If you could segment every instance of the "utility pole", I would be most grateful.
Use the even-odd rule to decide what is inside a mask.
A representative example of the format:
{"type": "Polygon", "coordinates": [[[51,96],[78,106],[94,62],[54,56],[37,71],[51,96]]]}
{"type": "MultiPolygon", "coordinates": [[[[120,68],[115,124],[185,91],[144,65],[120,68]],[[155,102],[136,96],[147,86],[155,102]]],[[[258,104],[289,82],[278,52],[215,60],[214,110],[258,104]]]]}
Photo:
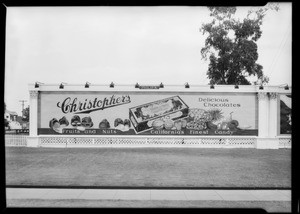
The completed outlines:
{"type": "Polygon", "coordinates": [[[28,101],[26,100],[21,100],[18,102],[22,102],[22,119],[24,116],[24,103],[28,101]]]}

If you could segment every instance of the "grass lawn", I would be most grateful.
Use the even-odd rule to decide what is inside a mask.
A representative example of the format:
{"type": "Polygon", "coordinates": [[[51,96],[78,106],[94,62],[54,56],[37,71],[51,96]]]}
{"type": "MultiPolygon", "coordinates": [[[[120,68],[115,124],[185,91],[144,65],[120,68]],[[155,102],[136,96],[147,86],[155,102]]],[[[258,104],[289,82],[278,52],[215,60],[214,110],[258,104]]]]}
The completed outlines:
{"type": "Polygon", "coordinates": [[[291,149],[268,150],[246,149],[182,148],[37,148],[15,147],[6,147],[6,185],[74,186],[114,186],[137,187],[233,187],[269,187],[278,188],[283,187],[287,188],[291,187],[291,149]]]}
{"type": "Polygon", "coordinates": [[[7,207],[47,207],[72,208],[76,207],[81,208],[206,208],[217,209],[221,208],[226,209],[236,208],[241,209],[263,209],[268,212],[291,212],[291,202],[281,201],[168,201],[164,200],[160,201],[126,200],[80,200],[76,199],[70,200],[50,200],[28,199],[11,199],[7,201],[7,207]]]}

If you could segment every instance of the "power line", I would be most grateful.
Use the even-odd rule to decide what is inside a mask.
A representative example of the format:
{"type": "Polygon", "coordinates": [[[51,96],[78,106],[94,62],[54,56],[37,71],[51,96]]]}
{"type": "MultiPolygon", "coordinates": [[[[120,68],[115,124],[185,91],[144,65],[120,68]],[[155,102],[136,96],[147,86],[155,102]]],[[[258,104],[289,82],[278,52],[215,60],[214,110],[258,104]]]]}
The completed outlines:
{"type": "Polygon", "coordinates": [[[278,57],[280,52],[282,51],[280,50],[284,47],[282,45],[285,40],[287,39],[287,35],[288,31],[289,28],[288,28],[285,34],[285,35],[281,41],[279,48],[274,57],[270,66],[269,65],[269,70],[271,73],[271,69],[274,67],[275,61],[276,61],[278,57]]]}
{"type": "MultiPolygon", "coordinates": [[[[282,48],[285,47],[285,46],[287,42],[287,38],[286,38],[284,43],[282,47],[282,48]]],[[[277,58],[279,58],[279,57],[283,51],[280,51],[277,58]]],[[[277,60],[276,59],[274,64],[275,66],[278,61],[279,60],[277,60]]]]}
{"type": "Polygon", "coordinates": [[[272,62],[269,68],[270,73],[271,72],[274,66],[277,62],[277,60],[281,53],[284,46],[285,46],[287,39],[290,27],[291,27],[291,24],[289,24],[289,26],[286,31],[285,35],[282,40],[280,44],[279,49],[276,53],[275,57],[274,57],[272,62]]]}

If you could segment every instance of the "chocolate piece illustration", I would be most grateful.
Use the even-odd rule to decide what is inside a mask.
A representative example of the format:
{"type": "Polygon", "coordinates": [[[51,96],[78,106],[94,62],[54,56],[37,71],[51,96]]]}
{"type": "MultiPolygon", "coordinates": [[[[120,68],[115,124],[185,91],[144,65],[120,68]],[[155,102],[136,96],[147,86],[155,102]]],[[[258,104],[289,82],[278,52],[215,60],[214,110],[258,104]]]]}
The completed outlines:
{"type": "Polygon", "coordinates": [[[182,126],[182,122],[180,121],[176,121],[175,124],[174,124],[177,130],[181,130],[182,126]]]}
{"type": "Polygon", "coordinates": [[[103,119],[99,124],[99,128],[103,129],[110,128],[110,126],[109,122],[105,119],[103,119]]]}
{"type": "MultiPolygon", "coordinates": [[[[172,129],[174,125],[174,121],[170,119],[166,119],[164,122],[164,125],[165,129],[169,129],[168,130],[172,129]]],[[[181,124],[180,125],[181,127],[181,124]]]]}
{"type": "Polygon", "coordinates": [[[74,115],[71,120],[71,125],[74,126],[80,126],[81,125],[80,118],[78,115],[74,115]]]}
{"type": "Polygon", "coordinates": [[[53,118],[53,119],[49,121],[49,127],[52,128],[54,127],[54,125],[59,127],[60,124],[59,123],[57,119],[55,118],[53,118]]]}
{"type": "Polygon", "coordinates": [[[164,125],[164,122],[162,120],[158,119],[159,120],[155,120],[152,124],[152,127],[155,129],[162,129],[164,125]]]}
{"type": "Polygon", "coordinates": [[[69,125],[69,121],[67,120],[65,116],[63,116],[59,121],[60,125],[64,125],[68,126],[69,125]]]}
{"type": "Polygon", "coordinates": [[[115,119],[114,123],[114,127],[116,127],[120,124],[124,124],[123,120],[119,118],[118,118],[116,119],[115,119]]]}
{"type": "Polygon", "coordinates": [[[129,119],[125,119],[124,122],[124,126],[128,126],[129,129],[131,127],[131,123],[129,119]]]}
{"type": "Polygon", "coordinates": [[[93,125],[93,123],[91,117],[87,116],[89,117],[86,117],[82,118],[81,125],[85,127],[92,127],[93,125]]]}

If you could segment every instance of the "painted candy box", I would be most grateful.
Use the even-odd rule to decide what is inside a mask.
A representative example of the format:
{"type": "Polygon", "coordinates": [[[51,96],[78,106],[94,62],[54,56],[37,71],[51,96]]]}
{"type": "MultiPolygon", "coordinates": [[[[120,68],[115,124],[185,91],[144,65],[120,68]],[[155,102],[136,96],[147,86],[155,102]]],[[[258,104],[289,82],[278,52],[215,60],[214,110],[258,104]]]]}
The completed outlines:
{"type": "Polygon", "coordinates": [[[159,121],[168,120],[177,120],[188,116],[188,107],[179,96],[175,96],[160,100],[159,100],[134,107],[129,109],[129,117],[137,134],[149,130],[153,128],[160,128],[163,124],[159,121]]]}

